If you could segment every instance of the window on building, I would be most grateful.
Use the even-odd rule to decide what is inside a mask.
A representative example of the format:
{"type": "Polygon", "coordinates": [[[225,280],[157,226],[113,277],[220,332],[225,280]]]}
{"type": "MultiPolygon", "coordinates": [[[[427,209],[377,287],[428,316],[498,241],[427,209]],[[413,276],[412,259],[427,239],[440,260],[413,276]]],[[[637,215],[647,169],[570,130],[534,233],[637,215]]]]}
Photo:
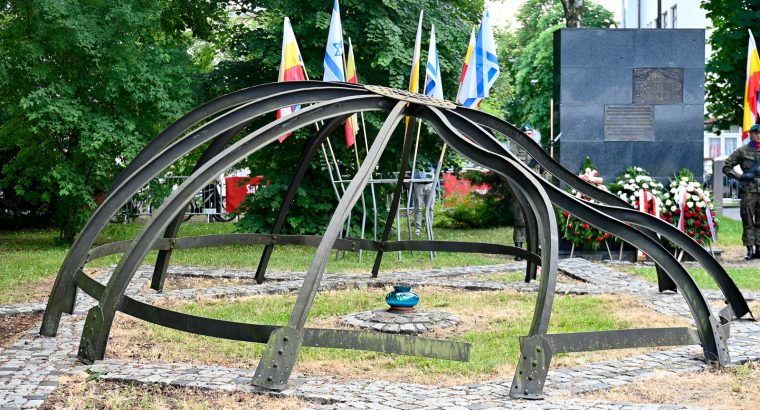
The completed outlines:
{"type": "Polygon", "coordinates": [[[719,138],[709,138],[708,143],[708,158],[713,158],[717,157],[721,155],[721,139],[719,138]]]}
{"type": "Polygon", "coordinates": [[[667,28],[668,26],[668,15],[667,11],[662,13],[661,20],[662,27],[660,28],[667,28]]]}
{"type": "Polygon", "coordinates": [[[677,5],[674,5],[671,9],[671,27],[673,28],[677,28],[677,5]]]}
{"type": "Polygon", "coordinates": [[[737,146],[737,139],[735,138],[726,138],[724,141],[724,153],[727,155],[731,154],[732,152],[736,150],[737,146]]]}

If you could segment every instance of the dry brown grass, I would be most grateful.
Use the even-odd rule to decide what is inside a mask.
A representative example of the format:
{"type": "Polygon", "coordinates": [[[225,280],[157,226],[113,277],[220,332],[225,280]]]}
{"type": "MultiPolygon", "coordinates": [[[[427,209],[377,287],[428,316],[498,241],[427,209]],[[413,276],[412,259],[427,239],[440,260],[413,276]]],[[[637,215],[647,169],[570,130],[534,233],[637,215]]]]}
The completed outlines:
{"type": "Polygon", "coordinates": [[[741,263],[748,262],[743,259],[746,255],[746,248],[737,246],[724,246],[722,248],[723,252],[721,256],[721,262],[735,263],[737,262],[741,263]]]}
{"type": "Polygon", "coordinates": [[[646,379],[618,388],[583,395],[584,399],[637,403],[649,403],[690,407],[704,407],[712,409],[729,409],[733,410],[744,409],[757,409],[760,405],[760,365],[752,363],[732,369],[715,369],[702,372],[686,374],[677,374],[670,372],[662,371],[646,379]]]}
{"type": "Polygon", "coordinates": [[[48,277],[39,279],[21,286],[15,286],[4,290],[3,298],[8,301],[5,303],[19,303],[42,302],[47,300],[55,280],[55,275],[48,277]]]}
{"type": "Polygon", "coordinates": [[[756,300],[756,301],[749,302],[748,305],[755,316],[756,318],[759,317],[760,313],[760,300],[756,300]]]}
{"type": "MultiPolygon", "coordinates": [[[[159,340],[150,336],[154,334],[144,323],[124,315],[118,315],[109,343],[107,356],[141,362],[184,362],[242,368],[255,368],[258,362],[258,351],[251,353],[256,346],[231,345],[237,342],[222,342],[215,339],[194,337],[191,342],[194,347],[186,349],[171,340],[159,340]],[[218,343],[225,343],[226,348],[219,347],[218,343]],[[197,352],[216,352],[212,354],[201,354],[197,352]]],[[[332,354],[327,355],[313,354],[306,357],[302,354],[297,363],[297,371],[304,374],[319,376],[329,376],[345,379],[372,379],[442,385],[457,385],[512,377],[516,360],[507,360],[506,364],[488,372],[461,374],[454,372],[450,374],[431,373],[409,360],[400,365],[395,361],[397,357],[379,354],[352,360],[332,354]]],[[[458,306],[455,302],[441,309],[457,314],[463,322],[458,326],[434,331],[423,336],[439,339],[472,331],[486,332],[505,322],[522,322],[526,316],[525,305],[511,304],[468,306],[458,306]]],[[[612,313],[620,320],[630,323],[635,327],[658,327],[687,326],[686,322],[655,313],[633,297],[615,296],[600,296],[616,308],[612,313]]],[[[654,349],[627,349],[558,355],[553,362],[556,366],[571,366],[591,362],[610,360],[630,355],[650,352],[654,349]]],[[[310,319],[307,326],[322,328],[342,328],[339,317],[310,319]]],[[[465,297],[459,290],[425,287],[425,294],[429,297],[436,296],[465,297]]],[[[478,292],[468,292],[466,297],[477,298],[478,292]]],[[[209,303],[222,303],[217,300],[209,303]]]]}
{"type": "Polygon", "coordinates": [[[309,402],[292,397],[280,398],[264,395],[236,392],[211,391],[188,388],[182,388],[136,385],[97,381],[88,381],[83,377],[61,379],[62,384],[45,402],[41,408],[42,410],[95,409],[149,409],[155,410],[174,409],[190,410],[211,409],[270,409],[295,410],[309,407],[309,402]]]}

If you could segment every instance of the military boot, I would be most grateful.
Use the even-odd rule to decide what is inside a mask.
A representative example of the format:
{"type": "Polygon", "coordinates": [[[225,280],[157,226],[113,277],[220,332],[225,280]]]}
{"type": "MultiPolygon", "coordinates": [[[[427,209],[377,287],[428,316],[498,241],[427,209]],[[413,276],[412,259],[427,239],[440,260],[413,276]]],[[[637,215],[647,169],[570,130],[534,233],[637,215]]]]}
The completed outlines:
{"type": "Polygon", "coordinates": [[[753,256],[753,259],[760,259],[760,245],[756,245],[755,248],[755,252],[753,256]]]}
{"type": "MultiPolygon", "coordinates": [[[[515,247],[520,248],[522,248],[522,242],[515,242],[515,247]]],[[[514,260],[519,261],[520,261],[523,259],[519,256],[515,256],[514,260]]]]}
{"type": "Polygon", "coordinates": [[[753,257],[753,247],[751,246],[746,246],[747,250],[747,255],[745,256],[745,260],[751,260],[753,257]]]}

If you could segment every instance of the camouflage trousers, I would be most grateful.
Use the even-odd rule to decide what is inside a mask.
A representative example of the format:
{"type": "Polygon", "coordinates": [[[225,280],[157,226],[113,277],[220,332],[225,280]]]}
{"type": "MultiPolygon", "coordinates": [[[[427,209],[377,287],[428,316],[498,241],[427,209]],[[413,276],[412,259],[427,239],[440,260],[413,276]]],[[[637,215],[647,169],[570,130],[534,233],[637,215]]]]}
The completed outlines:
{"type": "Polygon", "coordinates": [[[526,225],[524,212],[521,205],[515,201],[513,204],[513,215],[514,219],[513,240],[516,243],[524,243],[526,239],[526,225]]]}
{"type": "Polygon", "coordinates": [[[760,193],[752,192],[750,193],[744,193],[740,203],[740,214],[743,226],[742,241],[745,246],[750,246],[755,245],[760,246],[760,193]]]}

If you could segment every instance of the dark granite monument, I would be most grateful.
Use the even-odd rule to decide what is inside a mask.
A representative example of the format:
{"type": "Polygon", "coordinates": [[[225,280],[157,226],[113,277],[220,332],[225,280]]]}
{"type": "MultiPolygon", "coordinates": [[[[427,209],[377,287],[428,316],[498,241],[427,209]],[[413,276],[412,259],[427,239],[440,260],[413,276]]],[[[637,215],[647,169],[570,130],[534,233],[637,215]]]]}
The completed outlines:
{"type": "Polygon", "coordinates": [[[703,174],[704,83],[705,77],[705,35],[702,29],[562,29],[554,33],[554,91],[555,129],[562,133],[559,142],[561,164],[571,170],[579,170],[587,155],[597,165],[606,181],[610,181],[629,166],[641,166],[662,182],[684,167],[692,170],[698,178],[703,174]]]}

